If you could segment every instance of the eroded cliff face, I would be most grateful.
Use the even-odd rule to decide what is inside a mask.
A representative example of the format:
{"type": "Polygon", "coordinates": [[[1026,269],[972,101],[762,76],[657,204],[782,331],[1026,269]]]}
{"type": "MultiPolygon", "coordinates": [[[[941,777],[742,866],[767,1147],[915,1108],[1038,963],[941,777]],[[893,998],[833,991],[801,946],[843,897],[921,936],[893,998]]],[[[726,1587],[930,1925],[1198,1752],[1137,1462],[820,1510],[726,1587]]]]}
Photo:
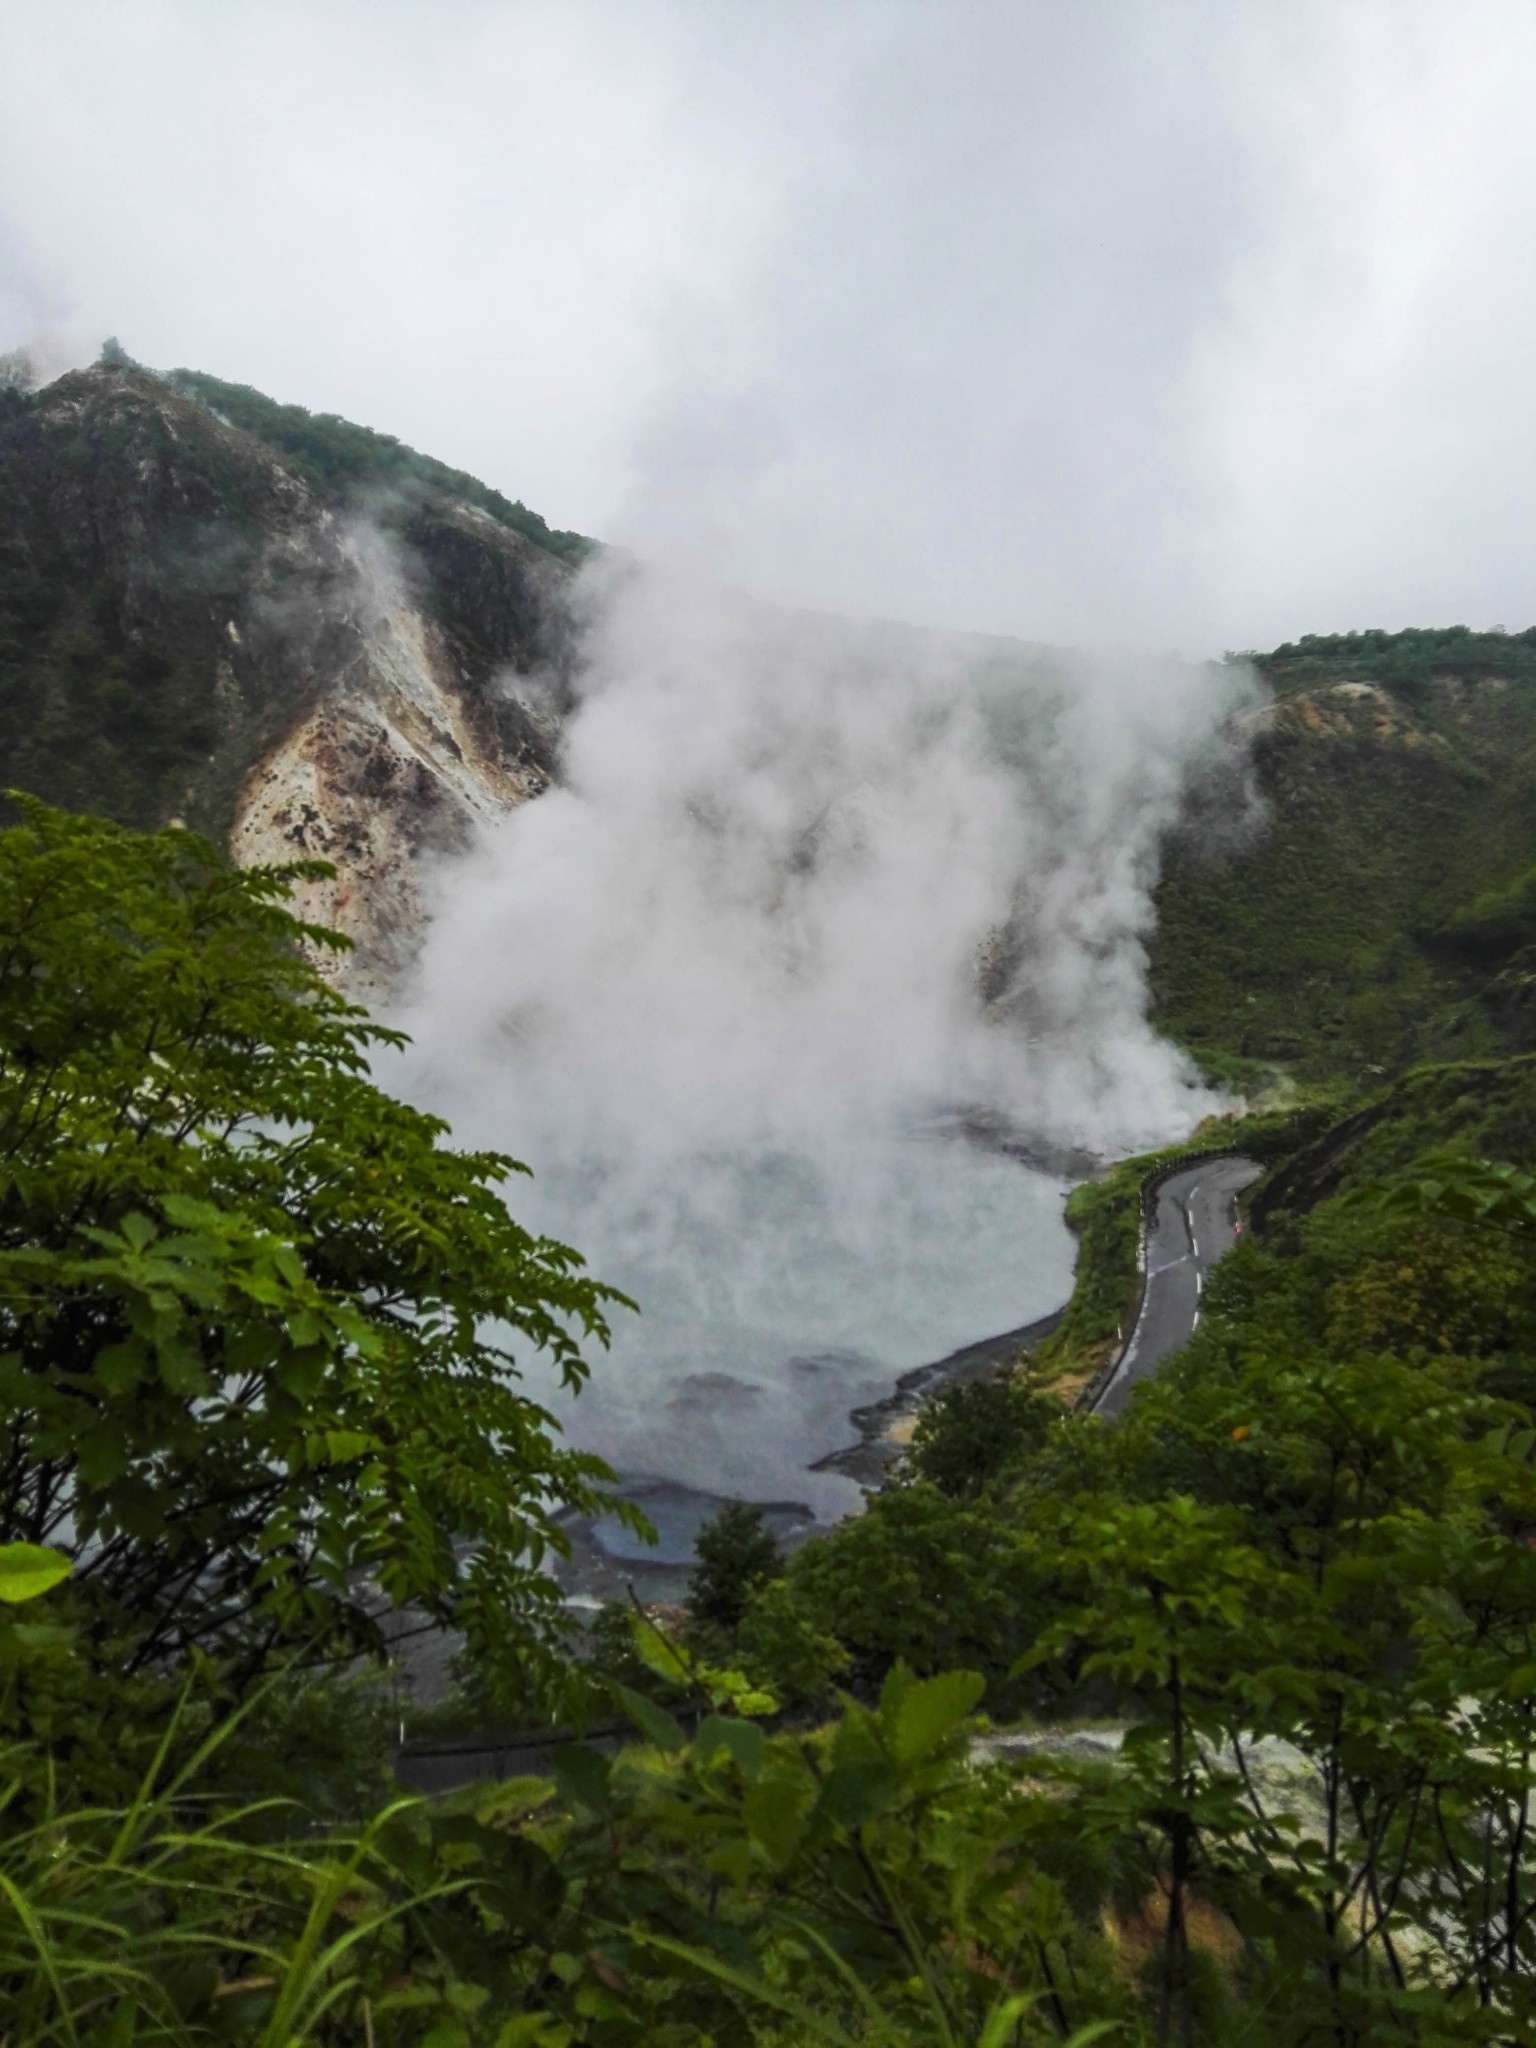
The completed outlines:
{"type": "MultiPolygon", "coordinates": [[[[472,642],[428,607],[444,593],[430,582],[413,597],[398,556],[377,529],[353,528],[338,545],[351,574],[346,585],[353,641],[348,658],[311,705],[251,767],[236,794],[230,851],[244,865],[318,856],[336,866],[335,879],[304,882],[296,892],[296,905],[307,918],[348,933],[358,950],[343,972],[349,988],[365,999],[382,995],[408,964],[422,923],[420,885],[425,861],[466,849],[475,819],[489,818],[539,793],[549,781],[560,724],[552,712],[540,717],[515,695],[516,669],[485,664],[485,638],[472,642]]],[[[500,536],[481,515],[462,510],[442,520],[461,525],[459,554],[478,550],[480,575],[507,571],[500,536]]],[[[552,621],[562,613],[564,567],[553,563],[539,602],[552,621]]],[[[523,651],[530,660],[544,651],[537,642],[523,651]]],[[[542,575],[542,564],[525,565],[531,579],[542,575]]]]}
{"type": "Polygon", "coordinates": [[[431,495],[326,503],[269,448],[143,372],[100,368],[68,375],[36,395],[0,394],[0,783],[148,828],[177,819],[220,838],[243,865],[323,857],[337,875],[300,885],[299,908],[356,941],[334,971],[360,997],[378,997],[409,961],[422,924],[422,883],[431,861],[464,848],[475,824],[535,795],[552,777],[574,659],[570,565],[469,504],[431,495]]]}

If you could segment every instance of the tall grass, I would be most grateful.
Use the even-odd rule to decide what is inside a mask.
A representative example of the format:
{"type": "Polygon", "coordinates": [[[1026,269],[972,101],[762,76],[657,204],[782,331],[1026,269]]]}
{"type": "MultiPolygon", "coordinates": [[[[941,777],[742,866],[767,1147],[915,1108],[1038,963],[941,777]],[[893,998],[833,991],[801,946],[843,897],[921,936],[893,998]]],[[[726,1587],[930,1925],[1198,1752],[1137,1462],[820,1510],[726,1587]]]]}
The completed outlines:
{"type": "Polygon", "coordinates": [[[412,1886],[386,1853],[391,1830],[412,1801],[396,1801],[356,1830],[311,1831],[301,1810],[285,1800],[225,1801],[201,1790],[215,1753],[256,1701],[221,1723],[174,1771],[168,1764],[184,1719],[185,1697],[131,1802],[119,1809],[61,1804],[36,1754],[14,1749],[0,1767],[0,2048],[183,2048],[183,2044],[239,2041],[253,2048],[294,2048],[332,2038],[367,2040],[383,1977],[400,1968],[399,1923],[411,1910],[460,1888],[452,1882],[412,1886]]]}

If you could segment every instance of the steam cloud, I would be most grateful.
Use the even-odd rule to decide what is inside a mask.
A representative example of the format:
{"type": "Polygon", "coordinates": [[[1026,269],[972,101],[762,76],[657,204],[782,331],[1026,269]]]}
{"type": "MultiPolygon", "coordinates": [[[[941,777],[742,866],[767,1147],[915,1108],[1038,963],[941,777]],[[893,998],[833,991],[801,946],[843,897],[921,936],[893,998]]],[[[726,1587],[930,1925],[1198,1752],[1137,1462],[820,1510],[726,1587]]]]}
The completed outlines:
{"type": "Polygon", "coordinates": [[[1158,845],[1188,779],[1223,752],[1222,723],[1253,687],[1241,669],[1059,654],[1014,643],[792,613],[647,570],[589,570],[587,664],[566,744],[564,784],[485,832],[475,856],[446,870],[405,1023],[415,1038],[409,1085],[468,1138],[512,1150],[537,1170],[514,1196],[524,1220],[571,1241],[642,1302],[567,1424],[623,1468],[726,1491],[848,1505],[845,1482],[806,1477],[806,1460],[847,1439],[847,1406],[888,1389],[896,1372],[1049,1311],[1070,1288],[1071,1245],[1060,1219],[1060,1182],[956,1136],[967,1116],[986,1111],[1041,1146],[1113,1153],[1172,1138],[1217,1104],[1145,1021],[1144,950],[1158,845]]]}

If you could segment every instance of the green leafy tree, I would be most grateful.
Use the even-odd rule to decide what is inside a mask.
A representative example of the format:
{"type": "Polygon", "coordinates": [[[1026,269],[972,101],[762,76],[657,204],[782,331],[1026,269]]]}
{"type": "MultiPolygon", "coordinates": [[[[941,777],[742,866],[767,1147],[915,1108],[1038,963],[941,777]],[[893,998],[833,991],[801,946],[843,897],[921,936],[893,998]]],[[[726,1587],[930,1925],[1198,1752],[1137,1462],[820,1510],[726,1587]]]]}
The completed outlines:
{"type": "Polygon", "coordinates": [[[840,1669],[861,1697],[878,1692],[886,1674],[899,1661],[924,1678],[959,1665],[980,1669],[997,1692],[1004,1691],[1013,1661],[1032,1641],[1043,1620],[1039,1550],[1025,1535],[1015,1510],[988,1503],[955,1502],[924,1481],[875,1493],[862,1514],[849,1518],[796,1552],[787,1566],[782,1595],[771,1585],[753,1600],[744,1626],[743,1639],[752,1646],[789,1645],[791,1607],[803,1626],[802,1650],[827,1673],[840,1669]]]}
{"type": "Polygon", "coordinates": [[[1031,1842],[1036,1880],[1059,1884],[1080,1913],[1115,1908],[1132,1958],[1145,1958],[1143,2018],[1165,2040],[1258,2038],[1288,2043],[1518,2039],[1536,2019],[1536,1892],[1529,1849],[1536,1770],[1536,1431],[1521,1371],[1536,1188],[1517,1172],[1460,1161],[1420,1167],[1405,1193],[1321,1209],[1300,1227],[1233,1252],[1207,1288],[1199,1334],[1112,1429],[1088,1418],[1062,1424],[990,1486],[957,1501],[922,1481],[875,1496],[864,1516],[807,1546],[753,1612],[773,1606],[776,1641],[819,1628],[854,1653],[861,1690],[904,1654],[937,1671],[953,1660],[989,1667],[1007,1641],[1023,1652],[1007,1690],[1052,1715],[1111,1711],[1131,1723],[1119,1761],[1072,1763],[1032,1749],[1027,1769],[1056,1787],[1031,1842]]]}
{"type": "Polygon", "coordinates": [[[696,1564],[690,1582],[687,1605],[692,1624],[733,1638],[754,1592],[782,1572],[783,1564],[776,1541],[759,1506],[739,1500],[726,1502],[700,1529],[695,1540],[696,1564]]]}
{"type": "Polygon", "coordinates": [[[1079,1816],[1092,1831],[1132,1835],[1141,1853],[1136,1860],[1160,1901],[1162,1935],[1156,1994],[1156,2039],[1193,2041],[1197,2004],[1188,1920],[1193,1886],[1203,1864],[1245,1825],[1235,1773],[1213,1766],[1213,1755],[1243,1733],[1247,1697],[1238,1679],[1252,1653],[1254,1628],[1264,1612],[1265,1562],[1243,1539],[1238,1517],[1177,1497],[1150,1504],[1086,1502],[1062,1534],[1064,1589],[1082,1604],[1067,1604],[1021,1662],[1026,1670],[1066,1657],[1077,1680],[1105,1675],[1141,1713],[1125,1736],[1129,1768],[1079,1804],[1079,1816]]]}
{"type": "MultiPolygon", "coordinates": [[[[1200,1884],[1226,1904],[1246,1936],[1250,1982],[1270,2001],[1279,2037],[1374,2040],[1382,2030],[1424,2029],[1424,2039],[1485,2039],[1531,2008],[1533,1900],[1524,1866],[1533,1773],[1530,1719],[1533,1498],[1528,1410],[1485,1389],[1505,1375],[1503,1360],[1460,1359],[1401,1334],[1407,1355],[1348,1356],[1338,1307],[1352,1268],[1377,1296],[1384,1238],[1376,1226],[1352,1234],[1350,1209],[1322,1299],[1288,1303],[1284,1258],[1236,1254],[1208,1291],[1201,1339],[1140,1399],[1126,1431],[1121,1477],[1146,1498],[1184,1489],[1233,1524],[1206,1564],[1189,1558],[1189,1585],[1243,1557],[1254,1588],[1241,1620],[1187,1646],[1185,1668],[1221,1706],[1221,1730],[1207,1738],[1201,1774],[1237,1771],[1246,1816],[1239,1831],[1202,1822],[1190,1843],[1200,1884]],[[1292,1760],[1280,1797],[1257,1760],[1265,1737],[1292,1760]]],[[[1421,1242],[1434,1202],[1373,1202],[1385,1225],[1409,1227],[1387,1257],[1413,1256],[1429,1275],[1459,1273],[1471,1236],[1451,1217],[1451,1257],[1421,1242]]],[[[1109,1568],[1098,1568],[1091,1638],[1102,1653],[1125,1631],[1128,1604],[1109,1568]]],[[[1459,1308],[1437,1306],[1432,1286],[1423,1297],[1432,1330],[1454,1327],[1459,1308]]],[[[1324,1268],[1307,1252],[1288,1263],[1310,1275],[1324,1268]]],[[[1487,1238],[1501,1262],[1512,1239],[1487,1238]]],[[[1121,1569],[1141,1569],[1133,1543],[1121,1569]]]]}
{"type": "Polygon", "coordinates": [[[520,1228],[501,1197],[515,1160],[450,1148],[442,1122],[392,1098],[373,1081],[370,1063],[400,1041],[327,986],[308,954],[339,942],[290,914],[286,891],[302,868],[230,872],[206,843],[178,830],[147,838],[17,798],[24,821],[0,834],[0,1539],[55,1545],[73,1562],[72,1597],[98,1653],[129,1674],[217,1648],[249,1674],[286,1643],[335,1656],[378,1645],[380,1610],[410,1606],[426,1620],[459,1628],[487,1685],[528,1702],[562,1682],[563,1619],[545,1559],[561,1546],[560,1510],[614,1508],[603,1464],[559,1445],[550,1418],[517,1386],[519,1357],[543,1348],[573,1389],[587,1376],[581,1343],[606,1341],[605,1310],[621,1297],[588,1277],[576,1252],[520,1228]]]}
{"type": "Polygon", "coordinates": [[[1440,1709],[1419,1734],[1424,1759],[1421,1835],[1412,1864],[1413,1904],[1443,1953],[1440,1988],[1485,2016],[1501,2015],[1529,2031],[1536,2028],[1536,1872],[1530,1850],[1536,1768],[1536,1435],[1529,1427],[1499,1424],[1469,1449],[1460,1474],[1461,1513],[1437,1519],[1405,1517],[1403,1551],[1414,1575],[1428,1591],[1415,1626],[1415,1673],[1421,1698],[1440,1709]]]}
{"type": "Polygon", "coordinates": [[[1060,1401],[1014,1373],[962,1383],[944,1390],[921,1408],[906,1461],[906,1470],[956,1499],[973,1495],[1036,1451],[1062,1412],[1060,1401]]]}

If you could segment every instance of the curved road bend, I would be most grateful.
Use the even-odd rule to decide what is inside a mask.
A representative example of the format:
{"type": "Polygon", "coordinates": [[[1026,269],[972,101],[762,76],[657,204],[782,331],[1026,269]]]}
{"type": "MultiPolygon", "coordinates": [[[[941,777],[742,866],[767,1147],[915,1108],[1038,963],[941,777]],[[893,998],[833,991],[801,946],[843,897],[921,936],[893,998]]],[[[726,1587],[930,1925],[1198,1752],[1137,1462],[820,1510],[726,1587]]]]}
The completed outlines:
{"type": "Polygon", "coordinates": [[[1158,1190],[1156,1211],[1146,1244],[1147,1276],[1140,1315],[1114,1373],[1093,1407],[1096,1413],[1111,1417],[1126,1407],[1133,1384],[1153,1372],[1160,1361],[1187,1341],[1198,1320],[1200,1296],[1207,1272],[1237,1239],[1237,1195],[1261,1175],[1262,1167],[1247,1158],[1224,1157],[1194,1164],[1171,1176],[1158,1190]]]}

